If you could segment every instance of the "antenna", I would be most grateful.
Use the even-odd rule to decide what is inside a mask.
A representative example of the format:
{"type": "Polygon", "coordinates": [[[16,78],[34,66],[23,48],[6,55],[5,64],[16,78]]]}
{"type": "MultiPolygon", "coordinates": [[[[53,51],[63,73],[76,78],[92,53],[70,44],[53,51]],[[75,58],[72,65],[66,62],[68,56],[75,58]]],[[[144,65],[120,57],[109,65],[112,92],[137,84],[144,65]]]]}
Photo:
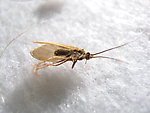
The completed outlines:
{"type": "Polygon", "coordinates": [[[44,20],[46,21],[43,21],[37,24],[34,24],[21,33],[19,34],[10,41],[5,47],[0,54],[0,59],[4,53],[9,46],[11,43],[12,45],[12,41],[13,42],[25,33],[38,26],[46,22],[48,20],[44,20]]]}

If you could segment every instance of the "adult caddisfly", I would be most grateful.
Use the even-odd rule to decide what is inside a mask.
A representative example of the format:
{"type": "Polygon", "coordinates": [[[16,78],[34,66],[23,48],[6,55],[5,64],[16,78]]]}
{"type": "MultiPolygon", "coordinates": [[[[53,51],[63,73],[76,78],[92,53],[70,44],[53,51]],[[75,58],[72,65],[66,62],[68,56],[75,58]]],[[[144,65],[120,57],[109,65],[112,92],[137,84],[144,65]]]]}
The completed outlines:
{"type": "Polygon", "coordinates": [[[82,60],[84,59],[88,60],[92,58],[105,58],[114,60],[121,61],[121,60],[109,57],[103,56],[97,56],[97,55],[105,52],[108,51],[124,46],[128,44],[128,43],[108,49],[105,50],[97,53],[92,54],[88,52],[84,51],[84,49],[82,49],[75,47],[67,45],[55,43],[43,42],[39,42],[33,41],[33,43],[36,43],[45,44],[32,50],[30,53],[33,57],[42,61],[34,65],[33,70],[35,73],[36,75],[38,70],[49,66],[58,66],[68,61],[72,61],[73,62],[72,67],[73,69],[78,60],[82,60]]]}
{"type": "MultiPolygon", "coordinates": [[[[72,67],[73,68],[78,60],[82,60],[84,59],[88,60],[92,58],[105,58],[114,60],[121,61],[121,60],[109,57],[103,56],[97,56],[97,55],[114,49],[119,48],[128,44],[132,42],[134,42],[133,41],[126,43],[122,45],[118,46],[108,49],[105,50],[97,53],[92,54],[88,52],[84,51],[84,49],[82,49],[75,47],[67,45],[54,43],[42,42],[33,42],[36,43],[45,44],[41,46],[34,49],[30,52],[33,57],[42,61],[34,65],[33,70],[36,74],[38,70],[49,66],[57,66],[62,64],[68,61],[72,61],[73,62],[72,67]]],[[[8,43],[4,49],[0,54],[0,58],[1,58],[3,54],[10,44],[15,40],[21,36],[25,33],[29,31],[33,28],[46,22],[47,21],[43,21],[38,24],[33,25],[21,33],[19,34],[8,43]]]]}

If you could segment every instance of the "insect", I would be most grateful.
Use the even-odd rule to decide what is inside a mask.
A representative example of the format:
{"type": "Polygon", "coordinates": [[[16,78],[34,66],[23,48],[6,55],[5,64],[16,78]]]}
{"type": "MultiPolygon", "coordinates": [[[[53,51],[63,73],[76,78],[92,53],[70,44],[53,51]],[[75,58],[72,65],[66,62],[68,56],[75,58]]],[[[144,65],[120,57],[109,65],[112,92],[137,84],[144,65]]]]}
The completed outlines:
{"type": "Polygon", "coordinates": [[[97,56],[97,55],[114,49],[119,48],[128,44],[128,43],[108,49],[105,50],[97,53],[92,54],[88,52],[87,52],[83,49],[82,49],[75,47],[67,45],[55,43],[45,42],[41,42],[33,41],[33,43],[45,44],[32,50],[30,53],[32,56],[33,57],[42,61],[37,64],[35,64],[33,68],[33,72],[37,75],[38,70],[49,66],[58,66],[62,64],[63,64],[68,61],[72,61],[73,62],[72,66],[72,70],[77,62],[77,61],[85,59],[86,61],[93,58],[105,58],[119,61],[123,62],[121,60],[109,57],[103,56],[97,56]]]}
{"type": "MultiPolygon", "coordinates": [[[[118,59],[113,58],[104,56],[97,56],[97,55],[114,49],[119,48],[128,44],[135,41],[134,39],[133,41],[123,44],[119,46],[114,47],[97,53],[92,54],[88,52],[87,52],[83,49],[82,49],[75,47],[67,45],[54,43],[44,42],[38,42],[34,41],[34,43],[45,44],[41,46],[34,49],[30,52],[33,57],[42,61],[34,65],[33,70],[36,75],[38,71],[38,70],[49,66],[58,66],[68,61],[72,61],[73,62],[72,66],[72,70],[73,69],[78,60],[82,60],[85,59],[86,61],[93,58],[105,58],[114,60],[122,62],[125,62],[118,59]]],[[[9,46],[13,42],[20,37],[25,33],[38,26],[46,22],[47,20],[43,21],[38,24],[35,24],[31,26],[21,33],[19,34],[9,42],[0,54],[0,58],[1,58],[3,54],[9,46]]],[[[138,39],[137,37],[136,41],[138,39]]]]}

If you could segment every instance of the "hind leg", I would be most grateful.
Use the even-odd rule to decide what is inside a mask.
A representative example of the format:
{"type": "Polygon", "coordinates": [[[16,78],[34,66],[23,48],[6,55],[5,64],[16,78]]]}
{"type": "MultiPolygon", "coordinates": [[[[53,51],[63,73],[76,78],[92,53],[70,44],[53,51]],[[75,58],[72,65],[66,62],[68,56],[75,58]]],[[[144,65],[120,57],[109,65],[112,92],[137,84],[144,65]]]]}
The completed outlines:
{"type": "Polygon", "coordinates": [[[37,74],[39,69],[42,69],[49,66],[58,66],[70,60],[68,59],[63,59],[59,61],[51,64],[45,63],[49,61],[49,60],[44,61],[40,62],[39,63],[34,65],[33,69],[33,73],[36,75],[39,75],[37,74]]]}

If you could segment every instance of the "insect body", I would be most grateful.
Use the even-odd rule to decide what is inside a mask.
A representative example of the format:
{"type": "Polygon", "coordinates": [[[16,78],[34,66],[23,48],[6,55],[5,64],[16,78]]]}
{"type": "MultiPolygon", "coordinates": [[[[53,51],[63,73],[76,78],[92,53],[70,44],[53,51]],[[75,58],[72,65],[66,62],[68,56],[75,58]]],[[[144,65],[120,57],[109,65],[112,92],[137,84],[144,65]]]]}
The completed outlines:
{"type": "Polygon", "coordinates": [[[107,51],[121,47],[129,43],[126,43],[122,45],[112,48],[93,54],[89,54],[91,53],[84,51],[84,49],[82,49],[75,47],[62,44],[53,43],[45,42],[34,42],[32,43],[36,43],[45,44],[41,46],[34,49],[30,52],[33,57],[39,60],[41,60],[41,62],[38,62],[40,63],[34,65],[33,70],[35,73],[36,75],[38,70],[49,66],[58,66],[68,61],[72,61],[73,62],[72,66],[72,70],[73,69],[75,65],[78,60],[82,60],[84,59],[88,60],[92,58],[106,58],[115,60],[120,61],[120,60],[113,58],[102,56],[95,56],[95,55],[103,53],[107,51]]]}

